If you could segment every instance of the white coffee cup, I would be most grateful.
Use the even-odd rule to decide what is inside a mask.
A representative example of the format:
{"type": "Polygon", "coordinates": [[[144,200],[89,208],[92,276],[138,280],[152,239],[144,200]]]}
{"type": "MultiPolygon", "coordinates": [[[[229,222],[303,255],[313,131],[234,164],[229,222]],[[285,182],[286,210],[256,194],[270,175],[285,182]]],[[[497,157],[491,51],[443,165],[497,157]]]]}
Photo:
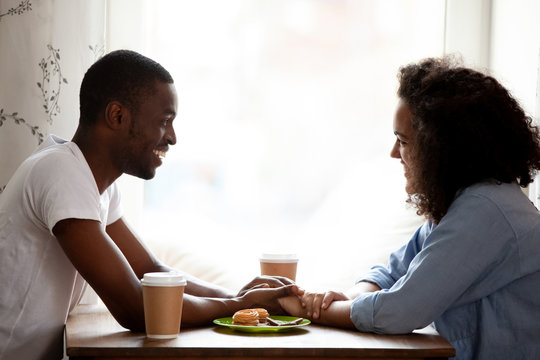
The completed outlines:
{"type": "Polygon", "coordinates": [[[146,273],[141,281],[143,292],[144,313],[145,319],[147,337],[153,339],[167,339],[176,338],[180,331],[184,289],[187,283],[184,277],[180,274],[173,272],[155,272],[151,273],[146,273]]]}
{"type": "Polygon", "coordinates": [[[297,265],[299,260],[296,254],[290,253],[263,253],[258,261],[260,261],[261,275],[279,276],[283,276],[288,278],[296,282],[297,265]]]}

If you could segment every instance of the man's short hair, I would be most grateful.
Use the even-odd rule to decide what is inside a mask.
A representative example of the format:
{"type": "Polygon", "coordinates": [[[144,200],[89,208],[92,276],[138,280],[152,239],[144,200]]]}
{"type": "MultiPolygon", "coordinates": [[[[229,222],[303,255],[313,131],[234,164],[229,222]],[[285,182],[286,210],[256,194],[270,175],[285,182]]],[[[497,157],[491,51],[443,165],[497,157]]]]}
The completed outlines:
{"type": "Polygon", "coordinates": [[[141,99],[145,96],[151,95],[155,90],[154,86],[156,82],[174,83],[173,79],[169,72],[158,63],[136,52],[128,50],[117,50],[107,54],[94,63],[87,71],[83,79],[80,90],[80,124],[86,126],[94,124],[100,112],[112,101],[117,101],[123,104],[133,111],[137,111],[141,99]]]}

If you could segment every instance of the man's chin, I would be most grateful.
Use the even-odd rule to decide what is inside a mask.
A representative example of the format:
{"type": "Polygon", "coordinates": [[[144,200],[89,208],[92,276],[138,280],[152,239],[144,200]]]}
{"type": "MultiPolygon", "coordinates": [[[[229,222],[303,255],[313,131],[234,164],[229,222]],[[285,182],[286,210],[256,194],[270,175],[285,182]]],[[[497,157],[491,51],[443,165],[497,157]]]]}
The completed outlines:
{"type": "Polygon", "coordinates": [[[154,168],[152,171],[144,171],[130,172],[126,172],[126,174],[145,180],[149,180],[154,178],[156,172],[154,168]]]}

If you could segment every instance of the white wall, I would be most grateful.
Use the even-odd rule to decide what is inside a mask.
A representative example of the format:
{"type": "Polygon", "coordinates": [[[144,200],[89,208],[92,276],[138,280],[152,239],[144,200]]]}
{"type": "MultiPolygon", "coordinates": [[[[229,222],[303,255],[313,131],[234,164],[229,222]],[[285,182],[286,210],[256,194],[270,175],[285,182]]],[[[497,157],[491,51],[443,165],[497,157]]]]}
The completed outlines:
{"type": "MultiPolygon", "coordinates": [[[[538,94],[538,89],[540,82],[540,23],[538,19],[540,12],[540,0],[522,0],[518,2],[510,0],[493,0],[491,26],[490,67],[493,75],[511,91],[524,108],[527,113],[540,123],[540,98],[538,94]]],[[[537,179],[536,184],[529,186],[529,197],[539,206],[538,198],[540,188],[537,179]]]]}
{"type": "Polygon", "coordinates": [[[536,113],[538,100],[536,96],[538,72],[540,49],[540,0],[521,0],[517,2],[513,0],[493,0],[491,28],[491,43],[490,66],[494,76],[510,89],[530,115],[538,117],[540,114],[536,113]]]}
{"type": "Polygon", "coordinates": [[[446,4],[445,43],[445,53],[459,53],[463,58],[466,65],[481,69],[487,68],[489,64],[490,41],[491,11],[492,0],[447,0],[446,4]]]}

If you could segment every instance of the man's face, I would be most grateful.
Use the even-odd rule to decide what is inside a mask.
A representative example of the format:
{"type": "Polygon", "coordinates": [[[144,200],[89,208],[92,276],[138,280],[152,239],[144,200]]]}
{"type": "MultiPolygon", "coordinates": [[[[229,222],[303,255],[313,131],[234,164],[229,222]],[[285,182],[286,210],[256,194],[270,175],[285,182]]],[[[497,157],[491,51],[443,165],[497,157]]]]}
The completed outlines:
{"type": "Polygon", "coordinates": [[[144,179],[150,179],[154,177],[156,168],[161,165],[169,146],[176,144],[176,138],[173,126],[173,121],[176,115],[177,107],[177,98],[174,84],[160,82],[156,82],[155,87],[155,93],[143,99],[139,105],[137,111],[131,114],[131,121],[127,138],[127,144],[123,147],[121,163],[123,172],[144,179]]]}

